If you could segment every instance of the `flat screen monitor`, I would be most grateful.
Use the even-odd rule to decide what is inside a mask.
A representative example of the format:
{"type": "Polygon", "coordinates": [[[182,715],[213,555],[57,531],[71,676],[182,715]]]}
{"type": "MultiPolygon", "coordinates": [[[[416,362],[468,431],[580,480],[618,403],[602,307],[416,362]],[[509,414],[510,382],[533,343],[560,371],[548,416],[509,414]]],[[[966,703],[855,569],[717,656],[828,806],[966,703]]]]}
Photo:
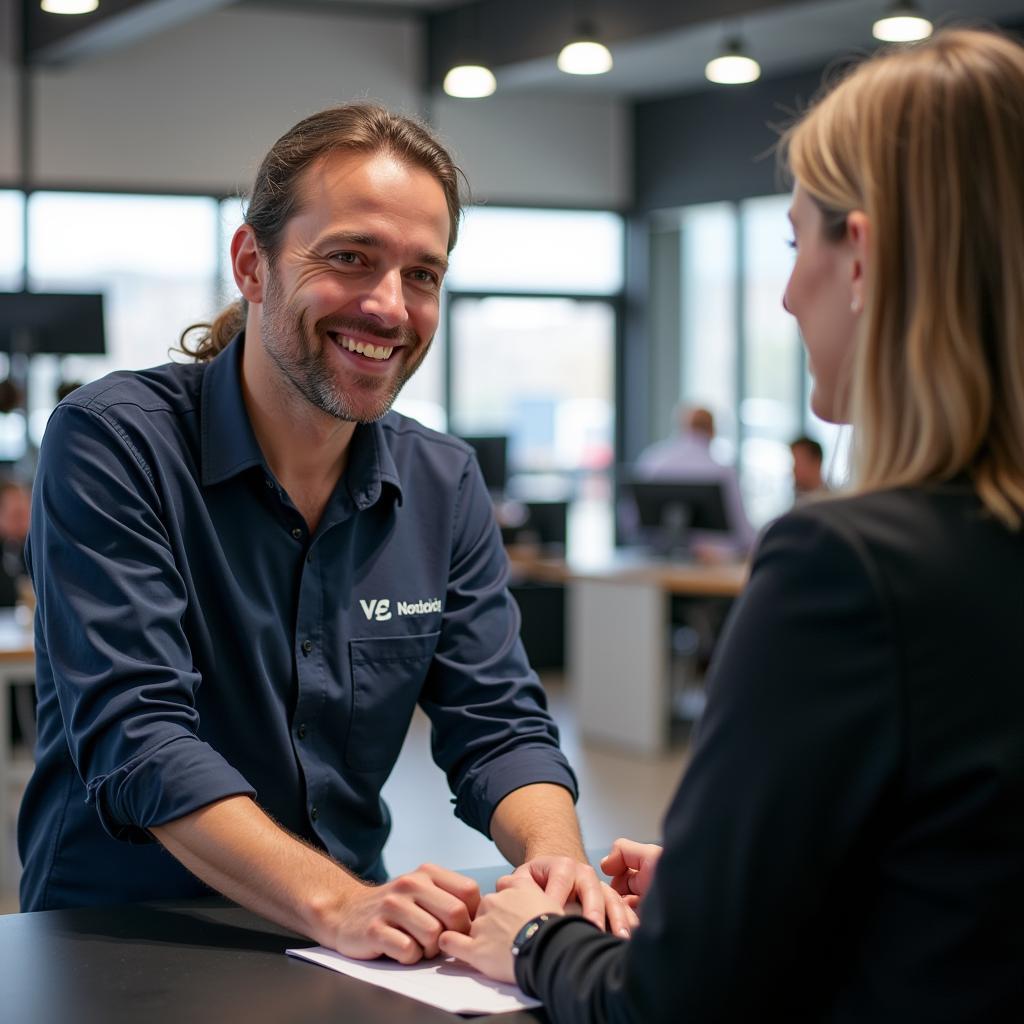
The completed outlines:
{"type": "Polygon", "coordinates": [[[105,350],[103,295],[91,293],[70,293],[0,292],[0,351],[10,352],[19,351],[28,354],[103,354],[105,350]]]}
{"type": "Polygon", "coordinates": [[[635,507],[643,539],[661,553],[686,552],[691,530],[729,533],[731,528],[726,510],[723,489],[720,481],[631,481],[624,486],[635,507]]]}
{"type": "Polygon", "coordinates": [[[508,437],[504,435],[461,435],[462,439],[474,448],[481,471],[488,489],[493,494],[503,494],[507,486],[508,437]]]}
{"type": "Polygon", "coordinates": [[[507,501],[499,507],[499,517],[503,541],[507,544],[534,545],[552,553],[564,552],[567,538],[568,503],[561,501],[531,502],[507,501]]]}

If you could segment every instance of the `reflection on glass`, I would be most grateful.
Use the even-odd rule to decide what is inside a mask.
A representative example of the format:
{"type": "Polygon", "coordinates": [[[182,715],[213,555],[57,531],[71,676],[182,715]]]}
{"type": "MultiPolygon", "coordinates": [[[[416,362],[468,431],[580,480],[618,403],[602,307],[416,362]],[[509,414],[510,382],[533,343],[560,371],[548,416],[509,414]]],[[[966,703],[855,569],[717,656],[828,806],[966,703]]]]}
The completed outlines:
{"type": "Polygon", "coordinates": [[[607,301],[554,298],[489,297],[481,299],[453,298],[452,327],[453,388],[451,429],[463,434],[507,434],[510,438],[510,460],[513,472],[606,471],[613,459],[614,427],[614,357],[615,311],[607,301]]]}
{"type": "Polygon", "coordinates": [[[621,290],[623,279],[623,221],[617,214],[600,211],[569,211],[475,207],[467,209],[447,278],[449,289],[463,291],[516,291],[591,294],[612,294],[621,290]]]}

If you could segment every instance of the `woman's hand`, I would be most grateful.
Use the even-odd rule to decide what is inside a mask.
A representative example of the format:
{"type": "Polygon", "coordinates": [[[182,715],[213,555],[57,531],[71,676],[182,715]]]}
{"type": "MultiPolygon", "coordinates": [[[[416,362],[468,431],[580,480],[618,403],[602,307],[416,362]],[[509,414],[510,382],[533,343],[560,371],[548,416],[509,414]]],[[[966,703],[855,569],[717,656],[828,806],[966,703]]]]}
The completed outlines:
{"type": "Polygon", "coordinates": [[[601,862],[601,870],[611,877],[611,887],[622,896],[627,904],[633,908],[637,907],[648,890],[659,858],[663,849],[657,845],[640,843],[620,837],[613,844],[611,851],[601,862]]]}
{"type": "Polygon", "coordinates": [[[500,981],[515,982],[514,961],[511,950],[513,940],[524,924],[532,918],[543,913],[560,915],[564,912],[561,902],[546,893],[528,873],[503,877],[499,882],[501,891],[483,896],[468,935],[455,931],[443,931],[438,943],[442,952],[458,958],[486,975],[500,981]]]}

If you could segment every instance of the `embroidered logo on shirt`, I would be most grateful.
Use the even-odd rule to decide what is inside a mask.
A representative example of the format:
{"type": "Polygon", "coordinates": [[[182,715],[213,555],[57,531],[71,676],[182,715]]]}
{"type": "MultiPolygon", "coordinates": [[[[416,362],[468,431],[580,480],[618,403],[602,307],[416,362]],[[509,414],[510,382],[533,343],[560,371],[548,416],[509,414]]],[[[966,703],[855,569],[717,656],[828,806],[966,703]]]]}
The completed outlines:
{"type": "MultiPolygon", "coordinates": [[[[438,598],[423,599],[412,602],[397,601],[396,609],[398,616],[418,615],[434,613],[440,613],[443,609],[442,601],[438,598]]],[[[389,621],[392,617],[390,599],[376,599],[368,600],[360,599],[359,603],[367,619],[378,621],[389,621]]]]}
{"type": "Polygon", "coordinates": [[[389,621],[392,617],[389,599],[380,599],[366,600],[360,599],[360,603],[365,615],[368,620],[375,619],[378,621],[389,621]]]}

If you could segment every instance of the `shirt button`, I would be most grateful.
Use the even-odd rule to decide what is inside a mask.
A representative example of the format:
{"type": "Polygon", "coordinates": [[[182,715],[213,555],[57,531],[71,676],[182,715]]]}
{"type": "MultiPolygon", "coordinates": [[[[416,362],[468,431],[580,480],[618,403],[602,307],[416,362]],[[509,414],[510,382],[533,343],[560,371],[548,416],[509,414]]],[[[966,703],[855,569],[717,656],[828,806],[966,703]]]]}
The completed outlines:
{"type": "Polygon", "coordinates": [[[307,639],[302,642],[301,648],[304,655],[308,655],[312,651],[313,645],[311,640],[307,639]]]}
{"type": "Polygon", "coordinates": [[[303,529],[296,527],[291,530],[291,534],[297,541],[303,537],[303,529]]]}
{"type": "Polygon", "coordinates": [[[305,738],[306,734],[306,726],[304,722],[298,726],[297,731],[297,735],[300,740],[305,738]]]}
{"type": "Polygon", "coordinates": [[[306,563],[311,564],[313,560],[313,556],[312,552],[307,553],[306,563]]]}
{"type": "Polygon", "coordinates": [[[318,808],[314,804],[310,810],[310,817],[312,821],[316,821],[319,815],[318,808]]]}

